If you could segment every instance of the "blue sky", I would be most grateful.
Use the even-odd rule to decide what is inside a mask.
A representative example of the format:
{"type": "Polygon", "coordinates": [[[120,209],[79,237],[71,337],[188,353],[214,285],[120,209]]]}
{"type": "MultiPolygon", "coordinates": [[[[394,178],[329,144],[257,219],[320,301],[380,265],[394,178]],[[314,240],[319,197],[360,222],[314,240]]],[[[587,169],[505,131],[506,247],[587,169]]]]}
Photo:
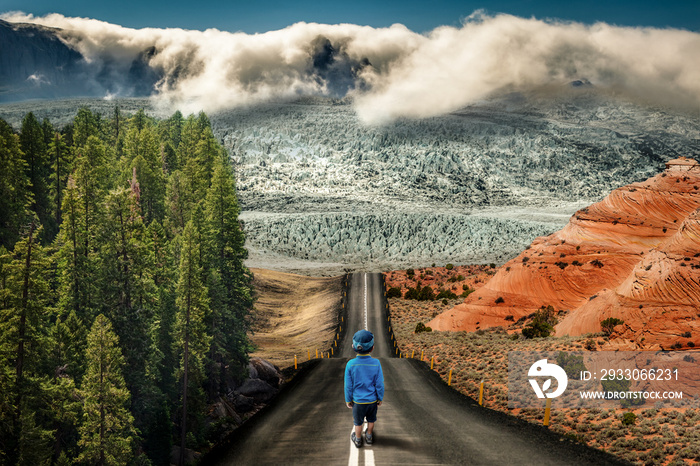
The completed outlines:
{"type": "Polygon", "coordinates": [[[553,18],[586,23],[601,21],[622,26],[676,27],[700,32],[700,0],[676,1],[627,0],[551,1],[535,0],[489,1],[405,0],[340,2],[311,0],[261,0],[256,2],[229,0],[173,0],[163,1],[129,0],[113,1],[79,0],[58,2],[54,0],[0,0],[0,12],[18,10],[38,15],[54,12],[70,16],[90,17],[133,28],[152,27],[176,27],[202,30],[211,27],[233,32],[238,31],[253,33],[279,29],[299,21],[329,23],[349,23],[379,27],[400,23],[417,32],[428,31],[440,25],[458,26],[462,19],[480,8],[489,13],[506,13],[528,18],[533,16],[539,19],[553,18]]]}

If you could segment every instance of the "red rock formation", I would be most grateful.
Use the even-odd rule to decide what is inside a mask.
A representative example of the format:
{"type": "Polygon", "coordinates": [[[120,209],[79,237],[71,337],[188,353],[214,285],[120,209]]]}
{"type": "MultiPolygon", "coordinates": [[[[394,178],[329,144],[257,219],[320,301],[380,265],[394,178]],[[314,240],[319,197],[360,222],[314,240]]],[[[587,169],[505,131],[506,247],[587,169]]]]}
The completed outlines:
{"type": "Polygon", "coordinates": [[[537,238],[528,249],[502,267],[488,283],[467,298],[464,303],[440,315],[428,324],[436,330],[472,330],[494,326],[505,326],[543,306],[552,305],[555,309],[571,311],[556,328],[558,335],[600,332],[600,320],[611,316],[623,319],[626,326],[617,328],[619,337],[645,347],[669,346],[669,341],[677,339],[686,347],[689,340],[700,346],[700,330],[697,326],[700,303],[700,259],[694,256],[700,252],[700,230],[697,210],[700,206],[700,164],[693,160],[683,158],[669,161],[664,172],[642,183],[636,183],[617,189],[601,201],[577,212],[565,228],[547,237],[537,238]],[[679,337],[689,331],[691,338],[679,337]]]}

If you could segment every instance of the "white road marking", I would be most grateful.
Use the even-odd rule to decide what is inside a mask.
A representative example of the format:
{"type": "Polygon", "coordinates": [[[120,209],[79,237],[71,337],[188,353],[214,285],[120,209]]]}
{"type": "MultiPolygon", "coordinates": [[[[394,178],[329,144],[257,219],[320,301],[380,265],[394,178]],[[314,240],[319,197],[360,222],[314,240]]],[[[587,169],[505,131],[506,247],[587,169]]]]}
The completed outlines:
{"type": "MultiPolygon", "coordinates": [[[[359,450],[354,444],[351,438],[350,440],[350,454],[349,459],[348,466],[355,466],[359,465],[359,450]]],[[[354,432],[354,425],[350,433],[354,432]]]]}
{"type": "Polygon", "coordinates": [[[368,314],[367,293],[367,275],[365,272],[364,277],[364,326],[365,330],[368,330],[368,314]]]}
{"type": "MultiPolygon", "coordinates": [[[[350,454],[349,459],[348,466],[359,466],[359,452],[360,448],[356,448],[351,438],[350,443],[350,454]]],[[[364,466],[375,466],[374,455],[373,450],[369,446],[365,444],[363,448],[364,452],[364,466]]],[[[367,429],[367,425],[366,421],[363,425],[362,432],[366,434],[367,429]]],[[[354,431],[354,425],[351,431],[351,436],[354,431]]]]}
{"type": "Polygon", "coordinates": [[[373,450],[371,449],[365,449],[365,463],[364,461],[365,466],[375,466],[373,450]]]}

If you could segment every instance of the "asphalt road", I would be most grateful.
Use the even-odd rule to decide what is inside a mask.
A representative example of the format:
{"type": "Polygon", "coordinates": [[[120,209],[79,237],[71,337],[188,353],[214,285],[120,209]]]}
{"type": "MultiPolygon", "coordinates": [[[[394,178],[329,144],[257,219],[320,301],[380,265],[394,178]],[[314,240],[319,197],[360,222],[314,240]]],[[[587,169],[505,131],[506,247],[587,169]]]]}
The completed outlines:
{"type": "Polygon", "coordinates": [[[350,277],[346,322],[347,330],[338,357],[309,363],[302,372],[280,395],[274,404],[239,429],[226,449],[204,459],[205,464],[231,465],[294,464],[315,465],[432,464],[519,465],[596,465],[623,464],[611,456],[561,437],[544,428],[477,405],[474,401],[453,391],[425,364],[415,360],[394,358],[386,327],[385,298],[380,274],[355,274],[350,277]],[[375,349],[372,355],[382,361],[386,390],[384,402],[379,409],[374,446],[356,449],[349,440],[352,427],[351,411],[344,405],[343,382],[345,364],[354,354],[351,345],[352,334],[365,326],[375,334],[375,349]]]}

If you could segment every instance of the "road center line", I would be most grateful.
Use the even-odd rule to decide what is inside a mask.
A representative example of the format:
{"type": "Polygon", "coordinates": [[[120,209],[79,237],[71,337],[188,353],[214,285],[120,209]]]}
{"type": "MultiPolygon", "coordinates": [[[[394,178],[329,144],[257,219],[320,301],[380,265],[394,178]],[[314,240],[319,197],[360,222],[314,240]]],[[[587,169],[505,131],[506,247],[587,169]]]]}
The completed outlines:
{"type": "Polygon", "coordinates": [[[368,330],[368,314],[367,293],[367,275],[365,272],[364,277],[364,326],[365,330],[368,330]]]}
{"type": "MultiPolygon", "coordinates": [[[[350,443],[350,454],[349,459],[348,466],[358,466],[359,464],[359,450],[357,447],[356,448],[351,438],[350,443]]],[[[353,431],[354,433],[354,426],[351,431],[351,435],[353,431]]]]}
{"type": "Polygon", "coordinates": [[[375,466],[373,450],[369,449],[364,449],[365,455],[365,466],[375,466]]]}

